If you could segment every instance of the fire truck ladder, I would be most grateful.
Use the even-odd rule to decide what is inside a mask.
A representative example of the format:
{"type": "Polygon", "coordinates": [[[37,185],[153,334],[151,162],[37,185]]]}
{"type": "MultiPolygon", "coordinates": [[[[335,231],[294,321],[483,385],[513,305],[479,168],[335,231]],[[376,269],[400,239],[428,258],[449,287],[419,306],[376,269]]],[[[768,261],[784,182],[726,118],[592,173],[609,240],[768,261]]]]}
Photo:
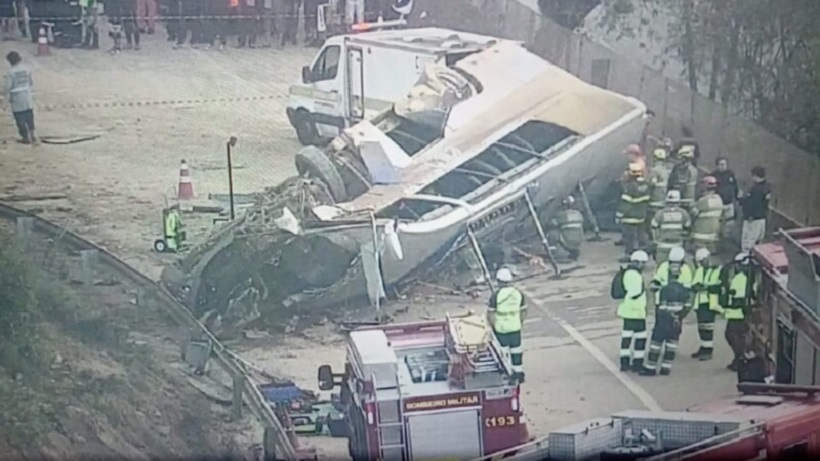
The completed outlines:
{"type": "MultiPolygon", "coordinates": [[[[511,357],[506,353],[494,334],[490,331],[489,336],[489,340],[486,347],[477,350],[473,347],[469,346],[463,351],[458,351],[458,353],[465,353],[469,354],[475,350],[475,355],[470,356],[470,361],[473,367],[475,373],[488,372],[498,372],[500,367],[503,372],[508,375],[512,375],[512,368],[511,357]]],[[[455,339],[455,333],[452,329],[452,318],[449,313],[446,314],[447,328],[447,333],[449,340],[453,342],[455,348],[461,349],[459,342],[455,339]]]]}
{"type": "Polygon", "coordinates": [[[395,399],[380,400],[377,389],[375,376],[371,374],[371,379],[373,383],[373,391],[375,403],[375,419],[378,432],[380,452],[380,459],[386,461],[402,461],[404,457],[406,442],[406,436],[401,397],[399,389],[382,390],[385,393],[390,393],[395,395],[395,399]]]}

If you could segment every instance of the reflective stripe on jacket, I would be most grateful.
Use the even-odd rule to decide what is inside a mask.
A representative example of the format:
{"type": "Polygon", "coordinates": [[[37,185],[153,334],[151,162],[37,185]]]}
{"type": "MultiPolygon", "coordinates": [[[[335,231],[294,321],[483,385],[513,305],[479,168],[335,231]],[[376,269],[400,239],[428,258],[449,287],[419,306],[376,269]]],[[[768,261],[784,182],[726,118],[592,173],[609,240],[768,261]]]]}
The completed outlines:
{"type": "Polygon", "coordinates": [[[693,279],[693,285],[701,285],[702,289],[695,294],[695,305],[699,308],[706,306],[708,309],[719,313],[723,311],[720,305],[719,298],[719,291],[721,287],[721,281],[720,277],[721,271],[721,267],[710,267],[698,266],[695,271],[693,279]]]}
{"type": "Polygon", "coordinates": [[[625,224],[643,224],[646,222],[650,197],[649,185],[641,178],[636,178],[625,183],[623,189],[619,206],[616,216],[625,224]]]}
{"type": "MultiPolygon", "coordinates": [[[[669,283],[670,277],[670,263],[666,261],[658,266],[654,275],[653,280],[661,289],[669,283]]],[[[681,264],[680,273],[676,280],[687,289],[691,289],[693,278],[693,272],[691,268],[687,263],[681,264]]],[[[660,290],[654,294],[656,303],[659,303],[660,290]]]]}
{"type": "Polygon", "coordinates": [[[667,164],[664,162],[658,162],[654,164],[650,173],[648,182],[651,188],[650,207],[657,209],[663,208],[665,204],[668,187],[669,178],[671,171],[667,164]]]}
{"type": "Polygon", "coordinates": [[[721,219],[723,212],[723,201],[717,193],[710,192],[703,196],[697,201],[692,209],[692,217],[694,220],[691,238],[696,241],[709,242],[717,242],[719,238],[721,223],[721,219]]]}
{"type": "Polygon", "coordinates": [[[647,295],[645,288],[645,283],[642,275],[638,270],[629,268],[623,273],[623,284],[626,295],[620,303],[618,307],[617,314],[620,318],[627,319],[646,319],[647,295]]]}
{"type": "Polygon", "coordinates": [[[747,292],[748,286],[748,278],[746,272],[737,272],[732,278],[729,284],[729,304],[724,310],[724,315],[727,320],[742,320],[746,317],[744,310],[750,305],[747,292]]]}
{"type": "Polygon", "coordinates": [[[524,298],[522,293],[517,289],[513,287],[503,287],[497,292],[495,310],[494,309],[495,319],[494,330],[498,333],[511,333],[520,331],[522,328],[521,311],[524,298]]]}
{"type": "Polygon", "coordinates": [[[560,238],[562,243],[569,248],[578,249],[584,241],[584,231],[583,229],[584,217],[578,210],[572,209],[558,211],[555,219],[560,231],[560,238]]]}
{"type": "Polygon", "coordinates": [[[691,221],[689,213],[682,208],[675,206],[669,206],[657,212],[650,223],[654,231],[653,239],[659,248],[669,248],[682,245],[691,226],[691,221]]]}

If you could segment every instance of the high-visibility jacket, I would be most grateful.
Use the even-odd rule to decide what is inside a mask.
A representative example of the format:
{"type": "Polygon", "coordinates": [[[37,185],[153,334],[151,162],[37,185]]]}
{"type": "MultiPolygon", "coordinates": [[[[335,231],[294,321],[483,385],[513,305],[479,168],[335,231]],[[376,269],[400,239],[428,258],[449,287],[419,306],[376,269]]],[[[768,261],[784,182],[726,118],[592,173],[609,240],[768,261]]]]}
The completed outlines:
{"type": "MultiPolygon", "coordinates": [[[[661,288],[661,289],[669,283],[670,279],[670,263],[667,260],[656,267],[653,279],[654,284],[661,288]]],[[[681,264],[680,272],[676,280],[687,289],[691,289],[693,278],[693,272],[690,266],[685,263],[681,264]]],[[[657,304],[661,300],[659,299],[660,289],[655,294],[655,300],[657,304]]]]}
{"type": "Polygon", "coordinates": [[[640,225],[645,223],[647,218],[650,195],[649,187],[643,178],[639,177],[630,180],[624,184],[619,207],[616,216],[624,224],[640,225]]]}
{"type": "Polygon", "coordinates": [[[692,224],[689,213],[685,210],[675,205],[671,205],[662,209],[655,214],[651,221],[651,226],[653,230],[653,240],[659,249],[665,249],[680,246],[684,243],[687,234],[692,224]]]}
{"type": "Polygon", "coordinates": [[[664,162],[658,162],[654,164],[649,174],[648,180],[651,190],[650,206],[652,209],[659,210],[665,207],[666,196],[668,189],[669,177],[671,173],[671,168],[664,162]]]}
{"type": "Polygon", "coordinates": [[[165,234],[166,238],[171,239],[176,237],[179,225],[179,219],[177,213],[172,211],[167,213],[165,221],[165,234]]]}
{"type": "Polygon", "coordinates": [[[695,202],[695,204],[692,208],[692,217],[694,221],[691,236],[694,242],[717,242],[719,239],[721,224],[721,219],[723,212],[723,202],[720,196],[713,192],[708,192],[695,202]]]}
{"type": "Polygon", "coordinates": [[[729,282],[728,291],[728,302],[724,309],[724,317],[728,320],[743,320],[745,317],[745,311],[751,304],[751,299],[752,294],[748,287],[749,280],[746,272],[747,268],[740,268],[735,273],[729,282]]]}
{"type": "Polygon", "coordinates": [[[578,210],[572,209],[566,209],[558,212],[554,219],[560,231],[560,235],[561,243],[566,247],[572,249],[579,249],[584,240],[584,229],[583,231],[584,217],[578,210]]]}
{"type": "Polygon", "coordinates": [[[623,274],[623,285],[626,295],[620,303],[618,307],[617,314],[620,318],[634,320],[639,320],[646,319],[647,295],[645,284],[642,274],[638,270],[631,268],[627,268],[623,274]]]}
{"type": "Polygon", "coordinates": [[[495,316],[494,331],[501,334],[521,331],[522,325],[521,313],[524,301],[524,296],[516,287],[504,287],[499,290],[495,296],[495,307],[494,312],[495,316]]]}
{"type": "Polygon", "coordinates": [[[694,273],[692,285],[700,287],[695,294],[695,301],[694,303],[697,308],[706,308],[719,313],[723,311],[720,305],[719,299],[719,295],[721,288],[721,279],[720,277],[722,268],[719,266],[713,267],[701,266],[697,266],[694,273]]]}

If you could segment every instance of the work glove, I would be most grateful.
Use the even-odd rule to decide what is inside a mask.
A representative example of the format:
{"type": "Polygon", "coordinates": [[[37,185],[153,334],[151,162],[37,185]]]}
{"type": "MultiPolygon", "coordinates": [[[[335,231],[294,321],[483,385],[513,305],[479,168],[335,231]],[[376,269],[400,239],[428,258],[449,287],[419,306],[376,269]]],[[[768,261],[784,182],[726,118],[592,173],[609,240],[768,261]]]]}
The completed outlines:
{"type": "Polygon", "coordinates": [[[659,291],[662,287],[660,282],[656,280],[653,280],[650,285],[651,290],[654,291],[659,291]]]}
{"type": "Polygon", "coordinates": [[[704,290],[704,285],[700,283],[699,283],[692,285],[692,290],[695,292],[700,292],[704,290]]]}
{"type": "Polygon", "coordinates": [[[635,300],[641,298],[639,297],[643,296],[643,292],[640,293],[634,296],[633,296],[629,298],[635,300]]]}

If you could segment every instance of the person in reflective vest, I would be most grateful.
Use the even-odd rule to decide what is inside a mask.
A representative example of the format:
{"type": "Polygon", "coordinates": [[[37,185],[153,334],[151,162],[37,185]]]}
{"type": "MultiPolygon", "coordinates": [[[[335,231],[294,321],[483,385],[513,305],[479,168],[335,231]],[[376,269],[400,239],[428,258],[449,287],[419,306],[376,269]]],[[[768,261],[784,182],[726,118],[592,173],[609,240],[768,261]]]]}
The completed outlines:
{"type": "Polygon", "coordinates": [[[672,171],[666,161],[668,155],[666,150],[662,148],[656,148],[653,152],[653,162],[651,170],[648,176],[648,183],[651,189],[650,208],[650,216],[654,216],[655,214],[666,206],[669,177],[672,171]]]}
{"type": "Polygon", "coordinates": [[[512,272],[506,268],[500,268],[495,275],[500,288],[492,294],[489,300],[488,320],[500,345],[510,357],[514,377],[520,382],[524,382],[522,335],[523,322],[526,316],[526,300],[522,292],[512,285],[512,272]]]}
{"type": "Polygon", "coordinates": [[[659,300],[656,304],[655,321],[650,342],[648,354],[644,369],[639,373],[644,376],[656,376],[658,360],[662,355],[660,375],[670,375],[672,364],[676,356],[680,337],[682,320],[692,308],[692,299],[690,291],[678,278],[681,274],[680,270],[683,266],[671,266],[669,271],[667,284],[658,291],[659,300]]]}
{"type": "Polygon", "coordinates": [[[684,262],[685,256],[685,250],[681,247],[675,247],[670,251],[668,260],[658,265],[651,283],[651,289],[655,294],[655,300],[656,306],[660,304],[660,290],[667,285],[670,280],[675,280],[687,289],[691,289],[693,278],[693,272],[690,266],[684,262]]]}
{"type": "Polygon", "coordinates": [[[692,205],[696,197],[698,174],[698,170],[692,163],[694,155],[694,146],[688,145],[680,148],[677,154],[677,161],[671,172],[668,187],[671,190],[676,190],[680,192],[681,196],[681,206],[688,210],[692,205]]]}
{"type": "Polygon", "coordinates": [[[177,210],[167,210],[165,217],[165,238],[168,249],[173,251],[177,251],[181,245],[180,222],[179,215],[177,210]]]}
{"type": "Polygon", "coordinates": [[[652,236],[655,260],[659,264],[668,260],[669,252],[676,247],[683,247],[688,233],[692,223],[688,212],[679,206],[680,198],[679,191],[672,190],[667,193],[666,202],[666,206],[655,214],[651,220],[652,236]]]}
{"type": "Polygon", "coordinates": [[[696,312],[700,345],[697,351],[690,356],[704,361],[712,359],[714,345],[713,341],[714,335],[714,326],[716,315],[723,313],[719,301],[719,296],[721,289],[721,266],[715,263],[709,250],[705,248],[699,248],[695,254],[695,270],[692,287],[695,296],[694,305],[696,312]]]}
{"type": "Polygon", "coordinates": [[[733,361],[726,367],[733,371],[737,371],[738,366],[743,357],[746,344],[746,328],[745,321],[748,309],[751,307],[755,292],[754,281],[752,277],[751,256],[748,252],[741,252],[736,255],[730,271],[727,271],[727,275],[722,282],[722,303],[724,307],[724,317],[726,321],[725,339],[734,353],[733,361]]]}
{"type": "Polygon", "coordinates": [[[724,208],[722,199],[716,192],[718,184],[716,179],[712,176],[706,176],[702,182],[705,188],[704,193],[697,201],[691,209],[691,214],[693,221],[691,240],[695,250],[702,248],[708,249],[710,253],[716,252],[721,230],[721,220],[724,208]]]}
{"type": "Polygon", "coordinates": [[[625,295],[618,305],[617,316],[622,319],[622,327],[620,349],[620,368],[621,372],[630,371],[640,372],[643,368],[647,336],[646,325],[646,310],[648,299],[642,272],[650,258],[645,251],[639,250],[632,253],[629,264],[623,270],[623,288],[625,295]]]}
{"type": "Polygon", "coordinates": [[[555,230],[549,234],[549,241],[551,245],[556,244],[566,251],[570,260],[575,261],[580,255],[580,248],[584,240],[584,228],[583,230],[584,219],[583,214],[575,208],[575,200],[572,196],[568,196],[562,201],[563,209],[556,213],[551,222],[551,227],[555,230]]]}
{"type": "Polygon", "coordinates": [[[626,256],[621,260],[628,263],[630,254],[646,247],[645,229],[650,198],[650,192],[649,187],[644,178],[642,170],[638,164],[629,164],[629,180],[624,184],[620,203],[616,215],[616,221],[622,226],[622,236],[626,252],[626,256]]]}

